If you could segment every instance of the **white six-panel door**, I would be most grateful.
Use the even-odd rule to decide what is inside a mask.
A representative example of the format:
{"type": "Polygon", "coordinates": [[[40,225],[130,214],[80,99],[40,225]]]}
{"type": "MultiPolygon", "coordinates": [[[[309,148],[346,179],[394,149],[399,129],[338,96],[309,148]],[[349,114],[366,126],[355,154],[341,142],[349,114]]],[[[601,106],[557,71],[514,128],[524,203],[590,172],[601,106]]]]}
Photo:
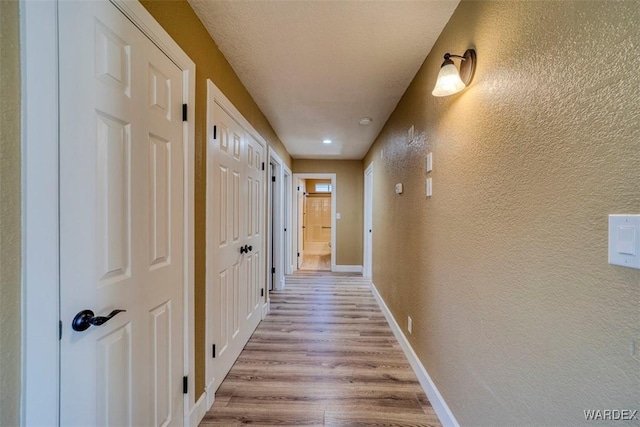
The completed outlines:
{"type": "Polygon", "coordinates": [[[182,72],[111,3],[93,2],[59,2],[60,66],[60,265],[62,337],[61,342],[60,425],[147,426],[182,425],[183,407],[182,380],[183,370],[183,179],[182,72]],[[115,309],[125,310],[102,325],[79,331],[71,329],[72,319],[82,310],[92,310],[96,316],[105,316],[115,309]]]}
{"type": "Polygon", "coordinates": [[[262,293],[266,277],[263,251],[265,218],[264,179],[265,146],[250,135],[246,130],[227,110],[216,97],[217,92],[212,83],[208,81],[207,162],[207,269],[206,277],[207,297],[207,391],[214,393],[232,366],[261,319],[262,293]]]}
{"type": "Polygon", "coordinates": [[[373,162],[365,171],[365,175],[364,179],[365,183],[364,188],[364,233],[363,276],[367,278],[372,278],[372,240],[373,218],[373,162]]]}

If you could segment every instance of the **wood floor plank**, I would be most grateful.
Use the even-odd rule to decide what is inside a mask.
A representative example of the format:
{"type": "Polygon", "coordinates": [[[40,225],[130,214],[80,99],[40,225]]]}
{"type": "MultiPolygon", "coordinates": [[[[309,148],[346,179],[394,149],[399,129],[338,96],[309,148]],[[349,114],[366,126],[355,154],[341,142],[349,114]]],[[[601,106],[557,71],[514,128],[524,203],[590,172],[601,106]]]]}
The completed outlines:
{"type": "Polygon", "coordinates": [[[371,293],[370,282],[357,275],[306,271],[286,278],[285,290],[271,293],[271,312],[259,326],[216,393],[215,403],[202,421],[201,426],[277,425],[306,426],[382,425],[389,426],[440,426],[438,419],[371,293]]]}

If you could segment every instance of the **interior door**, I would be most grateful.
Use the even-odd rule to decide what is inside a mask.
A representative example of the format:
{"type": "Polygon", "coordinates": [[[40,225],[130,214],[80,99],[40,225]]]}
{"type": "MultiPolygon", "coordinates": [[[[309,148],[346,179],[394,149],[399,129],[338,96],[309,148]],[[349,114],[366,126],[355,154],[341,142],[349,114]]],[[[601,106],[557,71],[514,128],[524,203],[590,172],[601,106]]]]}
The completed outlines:
{"type": "Polygon", "coordinates": [[[265,274],[262,248],[264,243],[264,174],[262,167],[265,156],[265,148],[246,133],[240,124],[216,102],[209,104],[210,123],[215,123],[215,134],[208,132],[209,151],[212,161],[209,165],[208,198],[209,210],[214,219],[213,227],[209,227],[207,254],[207,304],[211,309],[208,315],[208,328],[211,353],[209,372],[209,380],[215,391],[228,372],[261,319],[260,289],[264,288],[265,274]]]}
{"type": "Polygon", "coordinates": [[[371,165],[365,172],[365,191],[364,198],[365,208],[364,206],[365,214],[364,247],[364,260],[363,277],[372,278],[372,232],[373,224],[372,226],[373,204],[373,169],[371,165]]]}
{"type": "Polygon", "coordinates": [[[262,251],[265,236],[264,227],[265,221],[264,214],[265,208],[264,187],[264,179],[265,173],[263,169],[266,148],[247,132],[246,137],[247,141],[246,168],[246,184],[248,192],[247,214],[246,218],[247,224],[246,243],[248,247],[246,270],[247,274],[246,288],[248,296],[245,315],[247,320],[247,327],[250,331],[246,337],[247,341],[260,321],[262,315],[260,302],[262,301],[261,292],[265,285],[265,273],[264,255],[262,251]]]}
{"type": "Polygon", "coordinates": [[[183,363],[183,191],[182,72],[110,2],[59,2],[60,108],[60,266],[62,335],[60,349],[60,424],[85,426],[182,425],[183,405],[182,383],[183,363]]]}
{"type": "Polygon", "coordinates": [[[298,181],[298,192],[297,194],[298,198],[297,202],[298,222],[298,228],[297,257],[297,268],[299,269],[302,265],[304,253],[304,202],[306,189],[305,180],[300,178],[298,181]]]}
{"type": "Polygon", "coordinates": [[[276,168],[274,163],[270,163],[269,167],[271,179],[270,184],[270,190],[268,200],[268,211],[270,214],[269,228],[268,233],[270,241],[269,243],[270,249],[269,254],[270,266],[268,289],[270,291],[274,290],[275,286],[275,272],[278,255],[276,252],[276,237],[275,233],[276,229],[276,217],[275,200],[274,202],[276,191],[276,168]]]}

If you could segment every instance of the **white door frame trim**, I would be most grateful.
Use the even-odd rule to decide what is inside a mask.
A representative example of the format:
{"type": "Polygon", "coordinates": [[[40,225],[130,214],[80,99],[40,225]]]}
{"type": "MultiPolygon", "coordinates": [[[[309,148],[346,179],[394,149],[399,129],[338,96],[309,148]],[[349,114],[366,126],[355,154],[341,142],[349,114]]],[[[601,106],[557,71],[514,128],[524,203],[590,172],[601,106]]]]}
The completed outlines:
{"type": "MultiPolygon", "coordinates": [[[[274,279],[274,290],[282,290],[284,287],[284,278],[288,262],[285,258],[285,247],[291,243],[287,242],[285,228],[289,229],[287,224],[285,224],[285,214],[284,210],[285,204],[285,198],[288,192],[284,186],[284,178],[285,174],[291,175],[291,171],[278,155],[270,146],[269,151],[269,160],[276,165],[274,175],[276,179],[275,191],[268,196],[273,198],[274,217],[275,215],[273,236],[269,236],[269,242],[274,239],[273,251],[276,255],[275,264],[276,271],[274,279]]],[[[269,265],[266,270],[267,275],[271,275],[269,268],[273,263],[272,261],[274,254],[271,253],[271,245],[269,245],[269,265]]],[[[267,212],[268,224],[271,222],[271,212],[267,212]]],[[[268,188],[273,188],[270,184],[268,188]]]]}
{"type": "MultiPolygon", "coordinates": [[[[331,197],[332,197],[331,236],[331,272],[339,271],[336,264],[337,247],[336,246],[336,214],[337,202],[336,173],[293,173],[293,187],[294,191],[299,179],[330,179],[332,187],[331,197]]],[[[298,216],[299,207],[296,199],[295,215],[293,215],[294,224],[292,228],[294,238],[296,242],[299,231],[298,216]]]]}
{"type": "MultiPolygon", "coordinates": [[[[58,328],[61,323],[59,308],[59,176],[58,31],[58,2],[20,1],[22,103],[21,107],[22,163],[22,341],[21,354],[22,358],[21,425],[59,425],[59,349],[58,328]]],[[[184,338],[184,374],[194,378],[194,365],[191,361],[194,355],[194,268],[193,264],[194,218],[194,179],[195,107],[195,64],[143,6],[138,1],[109,0],[120,10],[183,71],[183,101],[192,111],[188,121],[183,123],[184,147],[184,220],[184,338]]],[[[195,403],[194,381],[190,381],[189,393],[185,395],[183,423],[187,424],[195,403]]]]}
{"type": "Polygon", "coordinates": [[[285,164],[283,180],[284,204],[283,210],[284,216],[285,226],[287,230],[285,234],[284,260],[285,266],[284,275],[293,274],[292,256],[291,258],[293,244],[292,217],[293,210],[292,209],[292,188],[293,180],[291,171],[285,164]],[[289,184],[287,187],[287,181],[289,184]]]}

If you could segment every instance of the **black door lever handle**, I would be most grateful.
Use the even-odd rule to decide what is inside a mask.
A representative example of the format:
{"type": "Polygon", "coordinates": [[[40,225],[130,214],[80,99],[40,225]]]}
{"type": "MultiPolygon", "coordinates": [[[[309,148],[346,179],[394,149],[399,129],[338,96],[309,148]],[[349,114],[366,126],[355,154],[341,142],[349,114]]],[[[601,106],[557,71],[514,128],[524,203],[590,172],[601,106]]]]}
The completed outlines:
{"type": "Polygon", "coordinates": [[[107,322],[116,315],[121,312],[125,312],[127,310],[117,309],[111,312],[108,316],[94,316],[94,312],[90,310],[85,310],[81,311],[76,315],[72,321],[72,326],[73,330],[78,331],[84,331],[91,326],[100,326],[107,322]]]}

